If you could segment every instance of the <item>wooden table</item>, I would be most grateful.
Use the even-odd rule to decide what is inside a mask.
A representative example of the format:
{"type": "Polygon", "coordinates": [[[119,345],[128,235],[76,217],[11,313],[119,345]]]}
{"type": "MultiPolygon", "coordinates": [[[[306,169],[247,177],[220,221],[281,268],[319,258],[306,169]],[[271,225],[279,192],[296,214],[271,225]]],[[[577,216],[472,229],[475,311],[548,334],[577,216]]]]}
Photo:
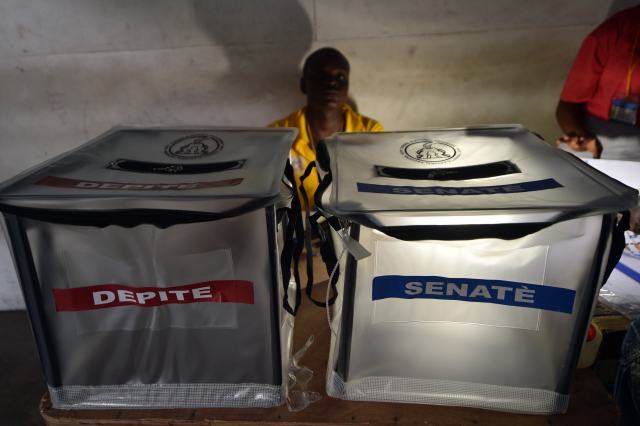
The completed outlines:
{"type": "MultiPolygon", "coordinates": [[[[208,425],[414,425],[448,426],[459,425],[523,426],[528,425],[612,425],[616,423],[617,411],[613,400],[591,369],[577,370],[573,384],[568,412],[563,415],[544,416],[503,413],[479,409],[411,404],[345,401],[328,397],[324,390],[325,370],[328,354],[330,336],[324,310],[316,307],[305,298],[296,319],[296,329],[294,335],[294,350],[302,347],[310,333],[315,335],[315,343],[302,360],[302,364],[312,369],[315,373],[308,390],[320,392],[324,398],[299,412],[289,412],[285,406],[266,409],[182,409],[160,410],[58,410],[52,408],[47,394],[42,398],[40,410],[46,425],[66,426],[89,425],[201,426],[208,425]]],[[[326,281],[317,288],[321,292],[326,285],[326,281]]]]}

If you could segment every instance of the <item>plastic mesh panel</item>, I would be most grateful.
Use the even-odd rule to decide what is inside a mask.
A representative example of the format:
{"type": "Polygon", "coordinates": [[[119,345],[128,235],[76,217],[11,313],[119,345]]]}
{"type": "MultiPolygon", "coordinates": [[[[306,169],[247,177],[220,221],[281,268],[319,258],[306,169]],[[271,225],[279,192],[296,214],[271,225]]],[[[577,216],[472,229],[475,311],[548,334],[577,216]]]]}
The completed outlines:
{"type": "Polygon", "coordinates": [[[279,405],[283,402],[280,386],[260,384],[141,384],[98,386],[64,386],[55,388],[48,387],[53,408],[69,409],[144,408],[195,408],[218,407],[240,408],[251,407],[270,407],[279,405]]]}
{"type": "Polygon", "coordinates": [[[451,381],[388,377],[369,377],[345,383],[340,376],[333,371],[327,381],[327,393],[333,397],[350,400],[419,403],[441,405],[449,405],[471,407],[519,413],[542,414],[565,413],[568,407],[569,396],[548,390],[451,381]]]}

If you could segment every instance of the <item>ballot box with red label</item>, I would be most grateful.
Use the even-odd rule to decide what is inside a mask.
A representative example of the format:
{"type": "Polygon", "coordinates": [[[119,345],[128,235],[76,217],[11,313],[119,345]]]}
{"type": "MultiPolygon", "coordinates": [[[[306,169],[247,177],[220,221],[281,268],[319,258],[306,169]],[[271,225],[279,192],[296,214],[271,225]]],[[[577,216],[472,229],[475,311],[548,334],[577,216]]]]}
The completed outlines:
{"type": "Polygon", "coordinates": [[[117,128],[82,146],[5,182],[0,189],[0,207],[54,408],[264,407],[282,404],[293,318],[282,307],[288,291],[283,284],[280,261],[284,241],[280,211],[289,205],[281,181],[296,129],[188,128],[117,128]]]}

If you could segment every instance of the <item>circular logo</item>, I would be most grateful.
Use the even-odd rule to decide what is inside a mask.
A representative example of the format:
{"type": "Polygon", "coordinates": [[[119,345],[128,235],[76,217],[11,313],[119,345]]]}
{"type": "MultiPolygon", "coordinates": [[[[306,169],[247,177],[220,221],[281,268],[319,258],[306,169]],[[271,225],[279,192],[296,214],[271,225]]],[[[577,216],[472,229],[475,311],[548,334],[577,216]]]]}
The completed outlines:
{"type": "Polygon", "coordinates": [[[401,148],[402,154],[407,158],[416,161],[426,163],[440,163],[450,161],[455,159],[460,155],[460,151],[453,144],[432,139],[419,139],[403,144],[401,148]]]}
{"type": "Polygon", "coordinates": [[[218,152],[223,149],[223,141],[219,138],[213,135],[207,134],[194,134],[180,138],[172,142],[165,147],[165,151],[166,155],[175,158],[187,160],[194,159],[198,159],[204,157],[209,156],[218,152]]]}

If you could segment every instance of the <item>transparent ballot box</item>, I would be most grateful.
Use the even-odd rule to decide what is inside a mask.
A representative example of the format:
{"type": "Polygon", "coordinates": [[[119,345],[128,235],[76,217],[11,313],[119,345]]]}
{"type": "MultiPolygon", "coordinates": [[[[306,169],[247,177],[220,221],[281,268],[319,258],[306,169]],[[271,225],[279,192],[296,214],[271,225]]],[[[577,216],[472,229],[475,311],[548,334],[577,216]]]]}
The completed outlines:
{"type": "Polygon", "coordinates": [[[0,207],[54,408],[266,407],[283,404],[293,319],[282,307],[286,289],[279,264],[284,241],[280,216],[290,200],[283,193],[281,179],[296,129],[176,128],[122,128],[115,129],[78,148],[22,174],[0,186],[0,207]]]}
{"type": "Polygon", "coordinates": [[[637,191],[605,176],[573,156],[552,147],[522,127],[512,125],[405,132],[337,134],[323,142],[318,157],[323,176],[315,201],[332,226],[332,238],[339,264],[338,295],[333,312],[331,349],[327,377],[327,392],[334,397],[355,400],[392,401],[465,406],[526,413],[557,413],[567,411],[570,383],[598,291],[606,271],[614,232],[620,232],[616,213],[637,205],[637,191]]]}

